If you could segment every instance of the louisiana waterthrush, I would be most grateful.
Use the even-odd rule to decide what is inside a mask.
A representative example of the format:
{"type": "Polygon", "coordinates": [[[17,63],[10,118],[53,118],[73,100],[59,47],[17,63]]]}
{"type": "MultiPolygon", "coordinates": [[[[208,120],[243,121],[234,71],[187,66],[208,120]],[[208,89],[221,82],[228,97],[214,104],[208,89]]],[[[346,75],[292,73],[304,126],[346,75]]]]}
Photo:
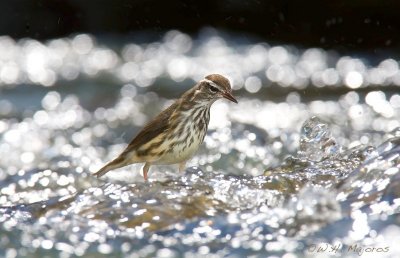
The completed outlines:
{"type": "Polygon", "coordinates": [[[158,115],[143,128],[118,157],[107,164],[93,175],[100,177],[111,170],[135,163],[145,163],[143,170],[143,176],[146,181],[150,165],[179,164],[179,171],[183,171],[186,161],[194,155],[203,141],[206,134],[210,116],[210,106],[217,100],[221,98],[225,98],[236,103],[238,101],[233,97],[231,86],[229,80],[223,76],[218,74],[210,74],[185,93],[170,106],[158,115]]]}

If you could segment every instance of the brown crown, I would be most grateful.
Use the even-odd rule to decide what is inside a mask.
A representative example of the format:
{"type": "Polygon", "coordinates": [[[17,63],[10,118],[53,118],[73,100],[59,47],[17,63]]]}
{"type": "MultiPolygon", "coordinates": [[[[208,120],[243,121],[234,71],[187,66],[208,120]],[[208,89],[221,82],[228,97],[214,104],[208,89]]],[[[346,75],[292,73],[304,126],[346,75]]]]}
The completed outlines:
{"type": "Polygon", "coordinates": [[[223,76],[219,74],[211,74],[205,77],[205,78],[212,81],[218,85],[219,85],[227,90],[231,91],[231,86],[229,80],[223,76]]]}

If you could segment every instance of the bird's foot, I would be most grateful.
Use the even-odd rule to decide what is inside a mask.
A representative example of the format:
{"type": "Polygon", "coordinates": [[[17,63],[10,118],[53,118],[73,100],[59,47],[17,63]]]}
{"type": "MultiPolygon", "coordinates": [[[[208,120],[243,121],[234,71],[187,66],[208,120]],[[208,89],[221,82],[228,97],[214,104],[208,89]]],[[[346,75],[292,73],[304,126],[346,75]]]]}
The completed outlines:
{"type": "Polygon", "coordinates": [[[182,172],[180,173],[184,172],[186,166],[186,162],[183,162],[179,163],[179,172],[182,172]]]}
{"type": "Polygon", "coordinates": [[[147,181],[148,179],[148,173],[150,165],[150,163],[145,163],[145,164],[142,169],[144,181],[147,181]]]}

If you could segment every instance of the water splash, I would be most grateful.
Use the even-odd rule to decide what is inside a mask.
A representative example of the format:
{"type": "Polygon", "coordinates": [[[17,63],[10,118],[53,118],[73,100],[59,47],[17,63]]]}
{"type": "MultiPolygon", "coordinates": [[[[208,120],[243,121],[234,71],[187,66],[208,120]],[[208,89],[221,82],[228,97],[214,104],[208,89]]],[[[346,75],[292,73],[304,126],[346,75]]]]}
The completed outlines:
{"type": "Polygon", "coordinates": [[[321,161],[321,160],[339,154],[340,149],[327,124],[322,122],[318,117],[314,116],[306,121],[305,121],[301,129],[300,142],[300,148],[298,154],[299,158],[304,158],[313,161],[321,161]]]}

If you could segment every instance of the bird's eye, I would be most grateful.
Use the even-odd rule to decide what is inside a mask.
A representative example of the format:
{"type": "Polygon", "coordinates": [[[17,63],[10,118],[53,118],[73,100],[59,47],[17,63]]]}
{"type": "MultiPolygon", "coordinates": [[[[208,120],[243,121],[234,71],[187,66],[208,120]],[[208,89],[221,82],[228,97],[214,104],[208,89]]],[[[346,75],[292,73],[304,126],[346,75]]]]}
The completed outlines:
{"type": "Polygon", "coordinates": [[[211,92],[216,93],[218,90],[218,88],[214,86],[210,85],[209,88],[211,92]]]}

